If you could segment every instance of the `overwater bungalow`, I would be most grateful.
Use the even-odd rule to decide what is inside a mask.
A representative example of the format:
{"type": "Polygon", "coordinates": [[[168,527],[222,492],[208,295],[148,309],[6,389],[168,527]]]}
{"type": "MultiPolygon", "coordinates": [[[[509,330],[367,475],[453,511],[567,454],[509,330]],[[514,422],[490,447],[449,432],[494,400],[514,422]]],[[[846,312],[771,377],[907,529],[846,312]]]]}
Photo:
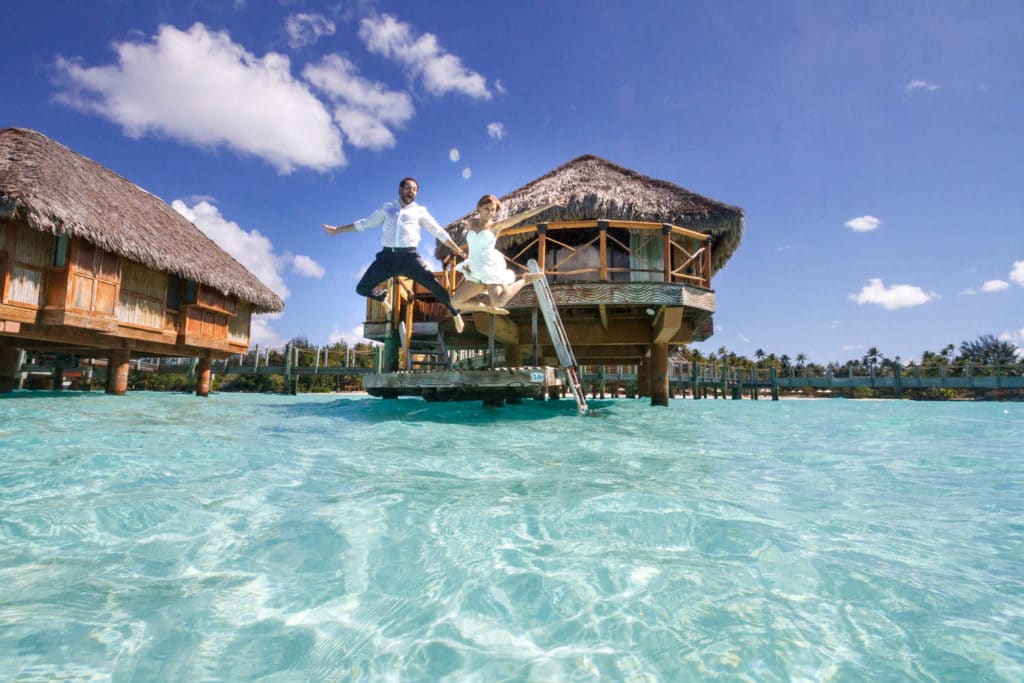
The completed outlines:
{"type": "MultiPolygon", "coordinates": [[[[743,210],[689,191],[671,182],[654,179],[592,155],[584,155],[501,197],[507,216],[552,204],[557,205],[505,230],[496,244],[512,270],[521,275],[532,259],[543,269],[576,360],[581,365],[638,365],[641,392],[657,404],[668,403],[667,365],[670,347],[704,340],[712,335],[716,299],[712,279],[740,245],[744,228],[743,210]]],[[[413,332],[401,339],[408,358],[415,358],[416,338],[437,337],[445,350],[500,348],[506,366],[557,365],[556,349],[543,323],[537,323],[538,300],[533,287],[525,287],[506,306],[509,316],[474,313],[462,335],[455,334],[453,324],[426,292],[399,286],[395,288],[394,315],[390,319],[376,302],[368,301],[365,335],[383,342],[393,338],[400,326],[413,332]]],[[[448,252],[438,247],[437,256],[446,266],[438,276],[452,292],[461,279],[448,252]]],[[[464,244],[470,212],[447,226],[455,240],[464,244]]]]}
{"type": "Polygon", "coordinates": [[[107,358],[107,392],[124,395],[131,358],[168,356],[197,358],[197,394],[208,394],[211,362],[249,349],[251,314],[283,310],[282,300],[200,230],[163,201],[114,172],[33,130],[10,128],[0,130],[0,393],[14,389],[20,350],[54,354],[64,359],[107,358]]]}

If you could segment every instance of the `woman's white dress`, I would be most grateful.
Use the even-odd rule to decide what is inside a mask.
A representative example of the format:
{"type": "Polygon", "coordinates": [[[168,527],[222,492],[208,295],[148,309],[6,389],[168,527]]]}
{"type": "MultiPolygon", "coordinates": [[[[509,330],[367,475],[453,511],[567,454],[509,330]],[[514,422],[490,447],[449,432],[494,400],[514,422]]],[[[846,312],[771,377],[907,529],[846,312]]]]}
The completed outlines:
{"type": "Polygon", "coordinates": [[[467,280],[483,284],[510,285],[515,281],[515,273],[506,267],[505,259],[502,253],[496,249],[496,236],[489,230],[485,229],[478,232],[469,229],[466,236],[469,253],[468,258],[457,265],[456,269],[464,274],[467,280]]]}

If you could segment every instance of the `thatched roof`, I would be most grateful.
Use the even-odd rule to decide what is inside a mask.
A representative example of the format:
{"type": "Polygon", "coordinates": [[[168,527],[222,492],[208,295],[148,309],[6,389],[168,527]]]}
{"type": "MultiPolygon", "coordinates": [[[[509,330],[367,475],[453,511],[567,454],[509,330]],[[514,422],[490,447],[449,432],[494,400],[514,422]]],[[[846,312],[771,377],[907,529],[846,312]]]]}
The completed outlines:
{"type": "MultiPolygon", "coordinates": [[[[504,204],[503,215],[512,215],[551,203],[560,205],[529,219],[528,223],[600,219],[642,221],[665,223],[709,233],[713,239],[713,268],[717,271],[724,265],[741,242],[744,226],[742,209],[707,198],[667,181],[654,179],[592,155],[585,155],[566,163],[543,176],[500,198],[504,204]]],[[[468,221],[475,214],[475,210],[450,224],[447,229],[456,241],[463,243],[468,221]]],[[[521,237],[498,240],[501,247],[521,241],[521,237]]],[[[438,259],[444,255],[445,250],[438,249],[438,259]]]]}
{"type": "Polygon", "coordinates": [[[82,238],[105,250],[142,263],[156,270],[173,273],[252,303],[258,312],[279,311],[284,307],[282,299],[189,221],[163,201],[110,170],[35,131],[15,128],[0,129],[0,217],[21,219],[36,230],[82,238]]]}

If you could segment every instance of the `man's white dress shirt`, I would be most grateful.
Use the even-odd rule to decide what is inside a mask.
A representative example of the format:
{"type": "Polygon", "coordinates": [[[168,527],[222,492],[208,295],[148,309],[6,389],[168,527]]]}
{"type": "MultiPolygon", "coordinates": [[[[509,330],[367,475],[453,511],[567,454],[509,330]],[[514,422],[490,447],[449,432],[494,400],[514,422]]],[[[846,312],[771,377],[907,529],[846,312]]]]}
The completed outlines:
{"type": "Polygon", "coordinates": [[[383,225],[382,247],[417,247],[420,240],[420,228],[424,228],[444,243],[451,241],[449,235],[428,212],[426,208],[414,202],[404,206],[397,201],[392,201],[385,204],[366,218],[354,222],[355,230],[361,231],[383,225]]]}

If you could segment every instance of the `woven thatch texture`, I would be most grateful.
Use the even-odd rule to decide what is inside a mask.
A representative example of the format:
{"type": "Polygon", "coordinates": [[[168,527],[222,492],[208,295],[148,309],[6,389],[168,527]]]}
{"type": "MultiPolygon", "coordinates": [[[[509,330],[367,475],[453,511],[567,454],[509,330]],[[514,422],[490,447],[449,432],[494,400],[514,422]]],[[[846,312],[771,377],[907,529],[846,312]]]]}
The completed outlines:
{"type": "MultiPolygon", "coordinates": [[[[529,219],[528,223],[600,219],[642,221],[667,223],[708,233],[713,236],[713,267],[716,272],[724,265],[741,242],[744,227],[743,210],[699,195],[667,181],[654,179],[592,155],[584,155],[565,164],[522,187],[501,197],[504,204],[503,215],[513,215],[551,202],[560,206],[529,219]]],[[[456,241],[464,244],[468,221],[474,215],[474,211],[452,222],[447,229],[456,241]]],[[[506,248],[533,237],[519,236],[499,239],[499,247],[506,248]]],[[[442,258],[447,250],[438,249],[437,258],[442,258]]]]}
{"type": "Polygon", "coordinates": [[[32,130],[8,128],[0,130],[0,215],[20,219],[36,230],[57,234],[64,233],[87,240],[105,250],[142,263],[156,270],[177,274],[252,303],[259,312],[283,310],[283,301],[236,260],[220,248],[195,226],[160,199],[99,164],[32,130]]]}

